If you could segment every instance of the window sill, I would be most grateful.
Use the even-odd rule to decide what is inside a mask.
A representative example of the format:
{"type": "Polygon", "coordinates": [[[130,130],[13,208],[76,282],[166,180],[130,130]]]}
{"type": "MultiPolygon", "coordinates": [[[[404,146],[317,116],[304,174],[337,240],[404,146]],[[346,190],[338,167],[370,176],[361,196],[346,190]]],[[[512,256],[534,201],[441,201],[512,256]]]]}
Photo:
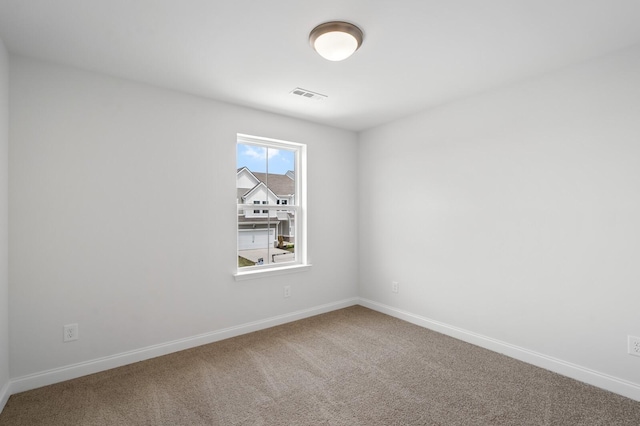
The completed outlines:
{"type": "Polygon", "coordinates": [[[238,272],[234,274],[235,281],[242,281],[252,279],[295,273],[307,271],[311,269],[312,264],[300,264],[297,265],[281,267],[265,269],[256,270],[244,272],[238,272]]]}

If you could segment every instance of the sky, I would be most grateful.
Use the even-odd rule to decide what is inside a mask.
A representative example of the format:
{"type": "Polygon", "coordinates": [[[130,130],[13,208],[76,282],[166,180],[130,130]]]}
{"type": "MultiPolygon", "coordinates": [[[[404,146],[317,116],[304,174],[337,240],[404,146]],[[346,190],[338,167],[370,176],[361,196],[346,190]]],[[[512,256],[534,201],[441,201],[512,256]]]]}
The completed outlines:
{"type": "Polygon", "coordinates": [[[237,144],[237,169],[245,166],[250,170],[254,172],[266,172],[268,162],[268,172],[275,174],[284,174],[290,170],[294,170],[294,152],[280,149],[268,148],[253,145],[243,144],[237,144]]]}

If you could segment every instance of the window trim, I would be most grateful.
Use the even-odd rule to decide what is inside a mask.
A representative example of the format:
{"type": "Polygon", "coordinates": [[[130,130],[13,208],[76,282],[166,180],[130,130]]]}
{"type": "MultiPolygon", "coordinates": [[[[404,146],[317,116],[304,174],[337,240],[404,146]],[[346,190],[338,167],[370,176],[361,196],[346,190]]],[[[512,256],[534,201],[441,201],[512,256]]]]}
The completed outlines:
{"type": "MultiPolygon", "coordinates": [[[[295,175],[295,195],[293,204],[285,204],[287,210],[295,211],[294,231],[295,239],[295,261],[284,264],[270,264],[251,266],[241,268],[236,265],[234,276],[237,281],[268,276],[285,274],[294,272],[307,271],[311,266],[308,261],[307,248],[307,148],[305,144],[255,136],[238,133],[236,139],[236,145],[243,144],[293,151],[295,158],[295,166],[293,171],[295,175]]],[[[261,205],[260,208],[267,207],[268,211],[282,209],[282,203],[272,205],[261,205]]],[[[236,209],[250,206],[253,210],[253,204],[237,204],[236,209]]],[[[236,235],[238,232],[238,219],[236,219],[236,235]]],[[[236,246],[236,259],[238,252],[238,240],[236,246]]]]}

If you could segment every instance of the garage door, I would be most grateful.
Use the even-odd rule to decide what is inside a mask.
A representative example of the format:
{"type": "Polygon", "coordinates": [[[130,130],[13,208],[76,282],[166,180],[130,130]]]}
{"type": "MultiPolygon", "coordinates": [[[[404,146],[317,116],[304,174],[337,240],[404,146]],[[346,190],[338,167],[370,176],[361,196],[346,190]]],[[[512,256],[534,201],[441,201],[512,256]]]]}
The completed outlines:
{"type": "Polygon", "coordinates": [[[273,229],[265,230],[267,229],[253,229],[249,230],[238,230],[238,250],[259,249],[265,249],[269,247],[273,247],[273,242],[275,239],[275,230],[273,229]]]}

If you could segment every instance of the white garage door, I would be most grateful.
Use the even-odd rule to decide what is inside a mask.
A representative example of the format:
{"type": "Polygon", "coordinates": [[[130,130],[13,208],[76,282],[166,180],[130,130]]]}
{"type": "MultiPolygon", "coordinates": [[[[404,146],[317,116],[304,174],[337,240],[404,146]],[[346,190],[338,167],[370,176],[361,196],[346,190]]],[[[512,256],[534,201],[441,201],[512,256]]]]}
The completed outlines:
{"type": "Polygon", "coordinates": [[[265,249],[269,247],[273,247],[273,242],[275,239],[275,230],[273,229],[265,230],[267,229],[253,229],[249,230],[238,230],[238,250],[259,249],[265,249]]]}

